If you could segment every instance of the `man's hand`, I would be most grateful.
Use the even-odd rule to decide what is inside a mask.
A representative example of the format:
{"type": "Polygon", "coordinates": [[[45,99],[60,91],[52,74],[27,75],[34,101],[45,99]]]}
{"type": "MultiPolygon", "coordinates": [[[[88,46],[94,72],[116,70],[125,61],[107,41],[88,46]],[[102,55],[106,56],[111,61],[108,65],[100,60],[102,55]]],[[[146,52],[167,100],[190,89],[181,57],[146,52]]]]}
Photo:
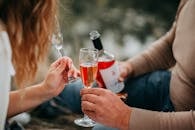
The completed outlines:
{"type": "Polygon", "coordinates": [[[133,69],[131,63],[128,61],[121,61],[123,62],[119,62],[119,66],[120,74],[119,81],[124,81],[126,77],[127,78],[129,76],[133,76],[133,69]]]}
{"type": "Polygon", "coordinates": [[[127,130],[129,125],[129,121],[131,112],[131,108],[124,104],[118,96],[110,91],[110,90],[99,88],[86,88],[88,89],[83,89],[81,90],[82,102],[82,108],[83,112],[89,116],[89,117],[95,121],[111,127],[118,128],[123,130],[127,130]]]}

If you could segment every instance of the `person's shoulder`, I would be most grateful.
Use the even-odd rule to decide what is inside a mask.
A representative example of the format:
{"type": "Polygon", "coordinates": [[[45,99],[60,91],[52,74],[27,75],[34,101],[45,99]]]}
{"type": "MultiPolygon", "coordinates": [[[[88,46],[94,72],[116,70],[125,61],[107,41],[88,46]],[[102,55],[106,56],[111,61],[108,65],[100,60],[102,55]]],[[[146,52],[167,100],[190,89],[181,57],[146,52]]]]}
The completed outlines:
{"type": "Polygon", "coordinates": [[[0,32],[5,32],[6,30],[5,24],[1,21],[3,20],[0,20],[0,32]]]}
{"type": "Polygon", "coordinates": [[[4,40],[2,41],[6,40],[6,42],[8,38],[9,39],[8,35],[5,24],[4,24],[2,20],[0,18],[0,40],[4,40]]]}
{"type": "Polygon", "coordinates": [[[177,14],[179,14],[181,10],[184,6],[189,0],[181,0],[178,7],[177,14]]]}
{"type": "Polygon", "coordinates": [[[9,43],[10,45],[9,38],[9,37],[7,33],[5,24],[0,20],[0,52],[3,52],[3,54],[5,50],[10,50],[10,48],[9,45],[10,47],[9,43]]]}
{"type": "Polygon", "coordinates": [[[181,11],[184,6],[189,0],[181,0],[178,7],[175,18],[176,22],[177,21],[179,17],[181,11]]]}
{"type": "Polygon", "coordinates": [[[8,39],[8,36],[5,24],[3,23],[1,19],[0,20],[0,40],[4,42],[6,42],[4,41],[8,39]]]}

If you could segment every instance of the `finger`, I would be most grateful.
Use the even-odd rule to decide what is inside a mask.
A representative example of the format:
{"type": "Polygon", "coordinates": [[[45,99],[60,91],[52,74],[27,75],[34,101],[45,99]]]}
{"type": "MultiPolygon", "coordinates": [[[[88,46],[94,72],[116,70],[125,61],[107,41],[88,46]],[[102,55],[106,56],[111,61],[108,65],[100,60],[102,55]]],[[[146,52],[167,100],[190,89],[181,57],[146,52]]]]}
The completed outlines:
{"type": "Polygon", "coordinates": [[[72,60],[71,58],[67,56],[63,56],[62,59],[73,61],[72,60]]]}
{"type": "Polygon", "coordinates": [[[80,77],[81,75],[80,71],[77,71],[77,77],[80,77]]]}
{"type": "Polygon", "coordinates": [[[93,103],[86,101],[82,101],[81,106],[82,106],[82,110],[85,111],[94,111],[95,113],[96,109],[96,105],[93,103]]]}
{"type": "Polygon", "coordinates": [[[124,80],[124,78],[120,76],[118,79],[119,82],[123,82],[124,80]]]}
{"type": "Polygon", "coordinates": [[[96,113],[93,111],[82,110],[83,112],[84,113],[91,119],[94,121],[97,121],[96,117],[96,113]]]}
{"type": "Polygon", "coordinates": [[[69,78],[70,76],[76,78],[80,76],[80,71],[73,65],[72,64],[71,70],[69,72],[69,78]]]}
{"type": "Polygon", "coordinates": [[[75,76],[75,70],[72,69],[68,71],[68,76],[71,77],[75,78],[74,74],[75,76]]]}
{"type": "Polygon", "coordinates": [[[81,100],[83,101],[87,101],[93,103],[93,104],[97,104],[99,101],[98,102],[99,96],[91,94],[86,94],[84,95],[83,95],[81,100]]]}
{"type": "Polygon", "coordinates": [[[55,62],[51,64],[49,69],[50,71],[54,71],[55,70],[58,65],[59,67],[60,62],[59,61],[55,61],[55,62]]]}
{"type": "Polygon", "coordinates": [[[64,71],[63,76],[64,82],[67,83],[68,81],[68,76],[67,72],[64,71]]]}
{"type": "Polygon", "coordinates": [[[68,57],[63,57],[60,59],[60,63],[56,69],[56,71],[59,71],[57,72],[62,73],[62,71],[65,71],[63,70],[68,71],[69,71],[70,67],[71,69],[72,64],[72,60],[68,57]]]}
{"type": "Polygon", "coordinates": [[[75,78],[78,77],[80,77],[80,71],[77,69],[75,69],[74,74],[73,74],[75,78]]]}
{"type": "Polygon", "coordinates": [[[73,63],[72,65],[72,60],[70,59],[65,59],[67,60],[66,65],[65,71],[66,70],[68,72],[72,69],[73,63]]]}
{"type": "Polygon", "coordinates": [[[73,77],[76,78],[80,77],[80,71],[76,71],[73,73],[73,77]]]}
{"type": "Polygon", "coordinates": [[[63,57],[60,58],[56,60],[56,61],[51,64],[51,68],[52,67],[56,68],[60,63],[63,58],[63,57]]]}
{"type": "Polygon", "coordinates": [[[55,71],[59,73],[62,73],[64,70],[66,65],[66,61],[62,60],[61,61],[57,67],[56,67],[55,71]]]}
{"type": "Polygon", "coordinates": [[[81,95],[88,94],[93,94],[98,96],[104,93],[105,89],[101,88],[86,88],[88,89],[85,88],[81,90],[81,95]]]}

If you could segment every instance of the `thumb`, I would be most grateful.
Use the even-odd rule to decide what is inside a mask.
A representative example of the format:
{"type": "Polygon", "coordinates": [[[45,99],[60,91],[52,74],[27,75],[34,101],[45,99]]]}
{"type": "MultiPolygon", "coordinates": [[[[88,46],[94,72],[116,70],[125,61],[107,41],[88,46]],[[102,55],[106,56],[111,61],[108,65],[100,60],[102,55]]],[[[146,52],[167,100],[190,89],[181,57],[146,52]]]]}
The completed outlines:
{"type": "Polygon", "coordinates": [[[124,81],[124,77],[123,77],[120,75],[118,79],[119,82],[123,82],[124,81]]]}
{"type": "Polygon", "coordinates": [[[58,73],[62,73],[64,70],[66,66],[66,64],[64,60],[61,60],[63,61],[59,62],[58,67],[57,65],[56,70],[58,73]]]}

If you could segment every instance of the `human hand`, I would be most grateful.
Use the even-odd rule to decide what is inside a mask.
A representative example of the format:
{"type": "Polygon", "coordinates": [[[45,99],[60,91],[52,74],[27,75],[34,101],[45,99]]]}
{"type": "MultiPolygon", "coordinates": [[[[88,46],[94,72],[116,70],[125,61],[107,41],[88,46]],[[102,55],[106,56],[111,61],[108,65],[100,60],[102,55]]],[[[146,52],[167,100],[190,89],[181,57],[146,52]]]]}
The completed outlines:
{"type": "Polygon", "coordinates": [[[68,71],[68,77],[71,77],[75,79],[78,77],[80,77],[80,70],[78,70],[73,64],[70,69],[68,71]]]}
{"type": "Polygon", "coordinates": [[[99,88],[85,88],[81,90],[82,102],[82,111],[92,119],[95,121],[111,127],[118,128],[122,130],[124,130],[128,129],[130,116],[131,112],[131,108],[124,104],[118,96],[110,91],[110,90],[99,88]]]}
{"type": "Polygon", "coordinates": [[[125,80],[126,77],[127,79],[127,76],[133,76],[133,69],[131,63],[127,61],[122,61],[120,62],[119,63],[119,68],[120,74],[119,81],[121,81],[121,82],[125,80]]]}
{"type": "MultiPolygon", "coordinates": [[[[58,95],[64,88],[66,83],[68,83],[68,75],[71,74],[69,71],[72,65],[72,60],[68,57],[64,57],[60,58],[50,65],[50,67],[46,76],[44,80],[41,84],[47,94],[48,98],[51,98],[58,95]]],[[[76,72],[72,70],[75,73],[71,73],[73,74],[77,73],[76,72]]]]}

